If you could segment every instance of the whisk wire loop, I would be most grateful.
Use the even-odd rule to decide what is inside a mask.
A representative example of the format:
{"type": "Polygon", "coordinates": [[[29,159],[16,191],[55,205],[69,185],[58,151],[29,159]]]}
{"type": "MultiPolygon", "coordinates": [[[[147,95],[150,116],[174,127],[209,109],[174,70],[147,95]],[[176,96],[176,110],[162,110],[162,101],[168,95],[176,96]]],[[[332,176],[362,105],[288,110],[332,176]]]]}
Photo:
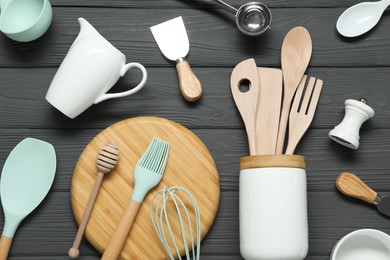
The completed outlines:
{"type": "Polygon", "coordinates": [[[152,199],[150,210],[150,213],[152,224],[170,259],[174,260],[174,253],[171,251],[170,246],[169,239],[172,244],[178,258],[181,260],[181,258],[177,242],[177,237],[176,240],[172,229],[172,225],[169,219],[169,213],[167,209],[167,201],[172,200],[178,218],[182,241],[183,241],[186,259],[191,259],[191,256],[187,241],[187,233],[185,227],[187,221],[189,228],[189,236],[191,239],[192,260],[199,260],[200,258],[201,223],[199,208],[194,198],[189,191],[182,187],[176,186],[170,188],[165,188],[155,193],[152,199]],[[194,236],[193,227],[191,221],[191,216],[184,202],[177,194],[178,191],[184,192],[191,201],[196,221],[196,238],[194,236]],[[168,234],[169,234],[167,238],[164,226],[166,226],[168,234]],[[155,200],[157,200],[155,210],[154,208],[155,200]],[[196,239],[196,244],[193,242],[196,239]],[[194,251],[196,246],[196,252],[194,251]],[[184,209],[184,212],[181,210],[184,209]]]}

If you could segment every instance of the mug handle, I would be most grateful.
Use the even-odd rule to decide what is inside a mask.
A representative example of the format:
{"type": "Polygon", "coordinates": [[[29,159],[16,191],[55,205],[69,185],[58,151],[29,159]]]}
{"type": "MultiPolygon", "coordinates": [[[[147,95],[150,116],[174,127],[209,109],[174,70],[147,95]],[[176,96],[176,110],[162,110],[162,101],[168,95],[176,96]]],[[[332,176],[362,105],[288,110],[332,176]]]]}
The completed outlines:
{"type": "Polygon", "coordinates": [[[121,70],[120,72],[120,76],[122,77],[126,74],[128,70],[135,67],[136,68],[140,69],[143,75],[141,82],[135,87],[133,89],[126,91],[118,93],[114,93],[104,94],[96,99],[93,104],[97,104],[108,99],[124,97],[135,93],[139,91],[145,85],[147,78],[147,72],[144,66],[139,63],[132,62],[134,63],[129,63],[124,65],[121,70]]]}

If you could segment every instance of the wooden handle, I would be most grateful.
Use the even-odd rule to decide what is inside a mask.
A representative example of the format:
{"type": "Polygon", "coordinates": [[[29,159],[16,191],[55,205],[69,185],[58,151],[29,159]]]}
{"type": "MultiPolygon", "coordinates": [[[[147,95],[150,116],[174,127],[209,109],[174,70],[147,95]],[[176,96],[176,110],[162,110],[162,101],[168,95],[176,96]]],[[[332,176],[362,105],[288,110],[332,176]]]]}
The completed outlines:
{"type": "Polygon", "coordinates": [[[119,222],[101,259],[104,260],[109,260],[118,259],[119,256],[130,231],[140,207],[140,203],[133,200],[131,200],[128,205],[119,222]]]}
{"type": "Polygon", "coordinates": [[[100,187],[102,181],[104,176],[104,173],[100,172],[98,172],[93,189],[92,190],[86,207],[81,221],[72,247],[68,252],[69,257],[74,259],[78,257],[79,253],[78,247],[79,247],[81,240],[83,235],[94,204],[100,187]]]}
{"type": "Polygon", "coordinates": [[[11,247],[12,242],[12,238],[2,236],[0,240],[0,260],[7,260],[8,255],[11,247]]]}
{"type": "Polygon", "coordinates": [[[346,172],[342,172],[338,177],[336,181],[336,186],[339,191],[344,194],[348,196],[356,198],[367,202],[371,204],[373,204],[374,201],[377,196],[377,193],[369,187],[359,178],[355,175],[351,173],[346,172]]]}
{"type": "Polygon", "coordinates": [[[202,86],[200,82],[192,70],[189,64],[186,60],[183,60],[175,65],[178,72],[180,89],[183,96],[186,100],[191,102],[196,101],[201,98],[202,92],[202,86]]]}
{"type": "Polygon", "coordinates": [[[277,139],[276,150],[276,154],[282,154],[283,152],[285,138],[288,122],[288,118],[290,110],[291,101],[286,100],[286,97],[283,102],[282,110],[280,118],[278,133],[277,139]]]}

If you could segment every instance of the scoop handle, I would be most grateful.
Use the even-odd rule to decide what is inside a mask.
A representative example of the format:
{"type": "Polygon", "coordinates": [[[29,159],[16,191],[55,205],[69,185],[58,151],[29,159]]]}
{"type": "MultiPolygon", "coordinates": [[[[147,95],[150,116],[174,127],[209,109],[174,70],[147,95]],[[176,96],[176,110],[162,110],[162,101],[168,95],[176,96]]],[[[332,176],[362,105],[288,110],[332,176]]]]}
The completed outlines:
{"type": "Polygon", "coordinates": [[[336,184],[337,189],[342,193],[348,196],[356,198],[362,200],[371,204],[373,204],[377,196],[377,193],[369,187],[359,178],[355,175],[351,173],[347,172],[343,172],[337,177],[336,184]]]}
{"type": "Polygon", "coordinates": [[[118,259],[118,258],[125,243],[132,226],[139,210],[141,204],[136,201],[131,200],[128,205],[119,222],[101,259],[102,260],[109,260],[118,259]]]}
{"type": "Polygon", "coordinates": [[[238,9],[237,9],[223,1],[219,0],[213,0],[213,2],[219,5],[225,9],[226,10],[234,14],[237,14],[238,13],[238,9]]]}
{"type": "Polygon", "coordinates": [[[187,101],[192,102],[196,101],[201,98],[202,94],[202,86],[199,80],[196,75],[195,75],[188,62],[188,61],[181,59],[180,58],[176,65],[177,73],[178,71],[180,89],[183,96],[187,101]]]}
{"type": "Polygon", "coordinates": [[[2,236],[0,240],[0,260],[7,260],[8,255],[11,247],[12,242],[12,238],[7,237],[3,236],[2,236]]]}

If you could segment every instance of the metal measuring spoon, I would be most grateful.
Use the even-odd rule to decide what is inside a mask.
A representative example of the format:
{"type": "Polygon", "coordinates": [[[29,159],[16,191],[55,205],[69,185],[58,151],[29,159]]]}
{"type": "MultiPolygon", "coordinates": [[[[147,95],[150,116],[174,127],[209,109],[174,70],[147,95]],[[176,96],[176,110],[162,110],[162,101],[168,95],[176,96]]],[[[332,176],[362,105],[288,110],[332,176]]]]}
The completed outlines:
{"type": "Polygon", "coordinates": [[[236,18],[236,23],[239,30],[245,34],[251,36],[255,36],[259,35],[263,33],[270,28],[272,17],[271,13],[269,9],[265,4],[258,2],[250,2],[243,5],[238,9],[237,9],[230,5],[220,0],[212,0],[231,13],[235,14],[236,18]]]}

